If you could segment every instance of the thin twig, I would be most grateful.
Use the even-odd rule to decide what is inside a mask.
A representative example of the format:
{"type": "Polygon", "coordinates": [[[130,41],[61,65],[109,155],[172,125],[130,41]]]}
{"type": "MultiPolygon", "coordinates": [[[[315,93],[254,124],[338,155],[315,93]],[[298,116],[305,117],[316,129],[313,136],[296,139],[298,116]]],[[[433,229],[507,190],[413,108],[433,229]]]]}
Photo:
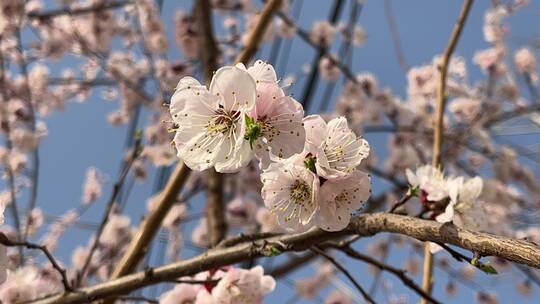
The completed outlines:
{"type": "Polygon", "coordinates": [[[293,255],[286,261],[279,265],[275,266],[267,271],[265,269],[265,273],[267,273],[273,277],[276,278],[282,277],[296,270],[301,267],[310,262],[317,257],[317,254],[312,252],[308,252],[300,256],[293,255]]]}
{"type": "Polygon", "coordinates": [[[413,192],[410,188],[405,195],[398,201],[393,205],[389,211],[390,213],[394,213],[399,207],[405,204],[413,197],[414,197],[413,192]]]}
{"type": "MultiPolygon", "coordinates": [[[[36,129],[36,116],[33,101],[28,71],[28,64],[24,52],[22,44],[22,37],[21,28],[22,24],[19,24],[16,29],[16,37],[17,49],[20,55],[19,66],[24,82],[24,89],[27,95],[24,99],[27,105],[29,114],[30,126],[30,130],[35,133],[36,129]]],[[[31,212],[35,207],[37,200],[39,177],[40,160],[38,147],[35,147],[32,153],[32,163],[33,167],[31,173],[31,187],[26,217],[26,223],[23,231],[18,230],[19,235],[22,235],[22,241],[26,241],[31,223],[31,212]]],[[[24,263],[24,258],[21,254],[21,261],[24,263]]]]}
{"type": "Polygon", "coordinates": [[[406,275],[406,271],[401,269],[396,268],[387,264],[381,262],[369,256],[362,254],[348,246],[338,246],[337,249],[339,249],[352,258],[357,259],[372,265],[376,267],[380,270],[388,271],[398,277],[402,282],[404,284],[410,288],[418,294],[423,298],[432,303],[442,303],[437,300],[427,293],[410,278],[406,275]]]}
{"type": "MultiPolygon", "coordinates": [[[[443,123],[446,101],[446,81],[449,63],[452,54],[456,46],[466,21],[469,12],[474,0],[464,0],[460,13],[453,30],[447,46],[443,54],[439,69],[440,74],[439,81],[437,88],[437,106],[434,124],[434,132],[433,153],[432,166],[442,169],[442,149],[444,128],[443,123]]],[[[429,242],[424,245],[423,281],[422,285],[427,294],[431,294],[433,283],[432,275],[433,273],[433,256],[431,252],[429,242]]],[[[421,304],[427,303],[423,298],[421,304]]]]}
{"type": "Polygon", "coordinates": [[[408,64],[406,60],[402,49],[399,35],[392,8],[392,0],[384,0],[384,10],[385,16],[387,21],[395,52],[400,66],[405,74],[410,69],[410,65],[408,64]]]}
{"type": "MultiPolygon", "coordinates": [[[[308,78],[304,87],[303,92],[301,99],[300,99],[305,110],[308,111],[310,106],[311,100],[317,84],[319,75],[319,71],[318,66],[320,61],[325,55],[328,51],[327,47],[318,45],[316,46],[317,53],[315,57],[313,58],[310,69],[310,74],[308,78]]],[[[345,1],[341,0],[335,0],[329,15],[328,20],[334,26],[339,19],[345,1]]],[[[333,57],[331,56],[325,56],[328,57],[333,57]]]]}
{"type": "Polygon", "coordinates": [[[66,270],[60,266],[52,255],[46,247],[47,246],[40,245],[25,241],[14,241],[10,240],[6,235],[0,232],[0,244],[9,247],[24,247],[30,249],[38,250],[42,251],[49,261],[53,267],[61,276],[65,292],[70,292],[74,290],[71,286],[67,277],[66,270]]]}
{"type": "Polygon", "coordinates": [[[310,249],[326,259],[345,275],[358,290],[362,295],[367,302],[372,303],[374,304],[375,302],[359,283],[356,280],[344,266],[340,264],[337,260],[332,257],[324,252],[324,251],[314,246],[310,249]]]}
{"type": "Polygon", "coordinates": [[[133,3],[133,1],[108,1],[103,3],[77,8],[63,8],[42,12],[31,12],[27,14],[27,18],[44,20],[64,15],[78,15],[96,12],[104,10],[113,9],[119,8],[133,3]]]}
{"type": "MultiPolygon", "coordinates": [[[[341,44],[338,54],[338,58],[346,58],[350,56],[352,57],[352,37],[355,25],[359,16],[362,11],[363,7],[363,3],[359,3],[359,1],[353,1],[348,23],[345,29],[343,34],[344,38],[341,44]]],[[[323,95],[321,101],[318,106],[317,112],[321,112],[327,110],[331,100],[332,95],[338,81],[334,81],[327,84],[323,95]]]]}
{"type": "Polygon", "coordinates": [[[137,137],[131,154],[128,159],[125,163],[120,175],[118,179],[113,186],[113,190],[110,197],[108,201],[101,221],[97,229],[95,237],[93,243],[87,256],[84,262],[82,269],[78,272],[76,282],[76,286],[79,285],[86,274],[92,259],[93,255],[97,249],[99,245],[100,240],[105,227],[110,217],[112,209],[121,190],[124,184],[124,182],[128,174],[133,163],[137,158],[141,150],[141,138],[137,137]]]}

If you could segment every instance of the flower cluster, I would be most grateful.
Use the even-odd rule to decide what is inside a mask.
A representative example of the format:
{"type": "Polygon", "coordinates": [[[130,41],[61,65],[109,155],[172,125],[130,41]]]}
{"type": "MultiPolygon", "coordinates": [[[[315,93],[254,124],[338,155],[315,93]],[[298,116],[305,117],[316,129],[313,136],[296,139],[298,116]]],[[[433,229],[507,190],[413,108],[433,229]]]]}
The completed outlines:
{"type": "Polygon", "coordinates": [[[255,155],[262,170],[261,179],[263,183],[262,196],[266,206],[278,216],[280,226],[298,231],[317,226],[330,231],[343,230],[348,224],[352,213],[360,208],[370,195],[370,177],[356,168],[369,155],[369,143],[364,139],[358,138],[349,127],[344,116],[334,119],[327,123],[318,115],[303,117],[304,112],[302,106],[281,88],[274,67],[259,60],[247,69],[243,64],[222,67],[215,73],[208,89],[193,78],[185,77],[181,79],[171,100],[170,110],[176,130],[174,141],[178,155],[190,169],[200,171],[213,167],[216,171],[225,173],[236,172],[247,165],[255,155]]]}
{"type": "Polygon", "coordinates": [[[473,178],[455,177],[445,177],[439,169],[429,165],[427,165],[417,168],[416,172],[407,169],[406,174],[413,193],[419,195],[424,211],[432,213],[430,217],[441,223],[452,222],[457,225],[468,229],[479,230],[485,229],[485,213],[483,210],[483,204],[478,199],[482,192],[483,184],[483,179],[477,176],[473,178]]]}
{"type": "Polygon", "coordinates": [[[231,268],[224,270],[219,270],[210,275],[208,272],[201,273],[195,276],[196,279],[200,279],[201,281],[208,280],[209,283],[203,285],[182,283],[177,285],[171,290],[163,294],[160,298],[159,303],[164,304],[189,303],[202,304],[253,304],[262,303],[263,296],[274,290],[276,283],[272,276],[264,275],[264,271],[261,266],[257,266],[248,270],[239,268],[231,268]],[[217,284],[213,285],[212,280],[220,280],[217,284]]]}
{"type": "Polygon", "coordinates": [[[304,124],[306,131],[306,143],[303,151],[289,158],[272,163],[261,175],[263,184],[262,195],[266,206],[272,211],[278,215],[278,221],[281,226],[297,231],[316,226],[328,231],[338,231],[344,229],[349,223],[351,215],[354,211],[360,209],[371,194],[370,177],[365,173],[356,169],[360,162],[368,156],[369,148],[367,141],[357,137],[348,127],[346,119],[342,117],[334,119],[327,123],[318,115],[305,117],[304,124]]]}

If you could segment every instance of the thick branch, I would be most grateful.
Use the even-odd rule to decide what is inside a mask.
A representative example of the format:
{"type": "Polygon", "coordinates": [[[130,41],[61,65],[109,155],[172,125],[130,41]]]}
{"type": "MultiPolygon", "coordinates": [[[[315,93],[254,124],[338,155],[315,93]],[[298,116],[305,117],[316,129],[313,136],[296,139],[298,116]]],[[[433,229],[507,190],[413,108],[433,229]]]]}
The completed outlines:
{"type": "Polygon", "coordinates": [[[254,56],[262,40],[265,32],[272,19],[274,12],[278,10],[281,5],[282,1],[280,0],[269,0],[265,5],[259,17],[258,22],[254,29],[251,32],[249,36],[248,42],[243,49],[236,59],[236,62],[241,62],[245,64],[254,56]]]}
{"type": "Polygon", "coordinates": [[[122,295],[134,290],[157,283],[195,274],[199,272],[240,262],[272,252],[271,247],[278,247],[280,252],[293,251],[302,251],[322,242],[335,239],[340,236],[351,235],[371,236],[381,232],[395,233],[409,236],[422,241],[428,241],[451,244],[484,256],[497,256],[508,260],[540,269],[540,247],[534,243],[484,233],[469,231],[450,224],[443,224],[411,217],[385,213],[374,213],[361,215],[353,219],[347,229],[339,232],[328,232],[318,229],[313,229],[304,233],[292,234],[271,238],[264,241],[243,243],[230,248],[216,248],[189,259],[159,267],[151,270],[137,273],[82,289],[76,293],[69,293],[57,295],[35,302],[42,304],[49,304],[86,303],[88,299],[99,299],[116,295],[122,295]]]}
{"type": "Polygon", "coordinates": [[[141,224],[136,234],[132,240],[126,252],[111,277],[116,278],[120,277],[133,271],[147,251],[149,244],[161,226],[161,224],[166,215],[175,202],[178,194],[187,179],[190,169],[181,162],[176,167],[171,176],[164,189],[157,198],[156,209],[151,212],[148,216],[141,224]]]}
{"type": "MultiPolygon", "coordinates": [[[[126,252],[110,278],[116,279],[132,272],[145,254],[151,241],[158,231],[163,220],[176,200],[176,197],[186,181],[190,171],[183,163],[179,163],[169,179],[165,188],[157,198],[156,208],[141,224],[136,235],[131,242],[126,252]]],[[[267,3],[248,43],[245,50],[239,55],[236,61],[246,63],[255,52],[260,41],[261,37],[254,34],[258,33],[263,33],[270,20],[272,12],[279,7],[281,0],[272,0],[267,3]],[[252,49],[251,51],[246,49],[252,49]]]]}
{"type": "MultiPolygon", "coordinates": [[[[227,225],[225,217],[225,206],[223,196],[223,174],[216,172],[213,168],[207,171],[207,183],[208,187],[207,196],[207,220],[209,239],[209,246],[215,246],[226,237],[227,229],[227,225]]],[[[201,0],[196,3],[195,9],[196,17],[201,33],[199,37],[200,44],[206,52],[202,52],[200,58],[203,68],[206,83],[209,84],[212,78],[214,72],[217,68],[217,61],[219,54],[219,50],[217,46],[213,31],[211,5],[209,0],[201,0]]]]}

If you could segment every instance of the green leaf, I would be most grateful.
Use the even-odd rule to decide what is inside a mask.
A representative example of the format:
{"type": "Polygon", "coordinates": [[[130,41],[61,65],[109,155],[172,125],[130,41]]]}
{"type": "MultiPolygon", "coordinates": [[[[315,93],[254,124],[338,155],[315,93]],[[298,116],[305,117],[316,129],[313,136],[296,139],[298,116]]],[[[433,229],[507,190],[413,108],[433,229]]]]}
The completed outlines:
{"type": "Polygon", "coordinates": [[[263,248],[262,253],[263,255],[268,257],[280,255],[282,253],[280,249],[277,246],[273,245],[267,245],[263,248]]]}
{"type": "Polygon", "coordinates": [[[246,133],[244,137],[246,140],[249,140],[250,146],[253,150],[253,143],[261,136],[262,132],[262,128],[260,124],[253,118],[247,115],[245,115],[246,131],[246,133]]]}
{"type": "Polygon", "coordinates": [[[315,165],[316,161],[316,158],[312,156],[308,156],[304,159],[304,163],[305,167],[314,173],[316,173],[316,169],[315,165]]]}
{"type": "Polygon", "coordinates": [[[473,258],[470,263],[470,264],[483,271],[484,273],[489,274],[498,274],[497,270],[492,266],[488,263],[490,262],[484,263],[480,262],[478,257],[473,257],[473,258]]]}
{"type": "Polygon", "coordinates": [[[410,187],[408,191],[409,191],[410,196],[415,197],[418,195],[419,186],[413,186],[415,187],[410,187]]]}
{"type": "Polygon", "coordinates": [[[481,270],[485,273],[488,274],[498,274],[497,270],[492,266],[488,263],[479,263],[476,267],[481,270]]]}

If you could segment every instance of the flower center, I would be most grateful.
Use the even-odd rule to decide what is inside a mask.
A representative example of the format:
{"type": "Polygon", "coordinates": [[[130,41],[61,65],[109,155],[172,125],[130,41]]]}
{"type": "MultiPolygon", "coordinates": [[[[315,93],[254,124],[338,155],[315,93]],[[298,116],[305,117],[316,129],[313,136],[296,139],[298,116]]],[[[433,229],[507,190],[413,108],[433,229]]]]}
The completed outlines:
{"type": "Polygon", "coordinates": [[[306,202],[310,203],[311,193],[311,189],[309,185],[304,181],[300,180],[296,179],[298,180],[295,180],[290,189],[290,196],[292,201],[296,204],[298,204],[303,206],[306,202]]]}
{"type": "Polygon", "coordinates": [[[236,111],[227,112],[224,108],[220,108],[216,110],[214,115],[208,123],[207,128],[208,133],[214,134],[219,133],[224,134],[228,134],[235,129],[235,124],[238,120],[240,116],[240,112],[236,111]]]}

